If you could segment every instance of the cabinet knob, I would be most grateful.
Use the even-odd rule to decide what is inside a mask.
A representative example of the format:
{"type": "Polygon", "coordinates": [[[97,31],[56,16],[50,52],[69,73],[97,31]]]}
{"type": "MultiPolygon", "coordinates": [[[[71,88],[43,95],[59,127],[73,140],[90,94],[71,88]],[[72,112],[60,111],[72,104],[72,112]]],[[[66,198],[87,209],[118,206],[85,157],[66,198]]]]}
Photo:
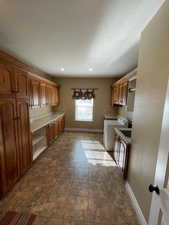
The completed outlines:
{"type": "Polygon", "coordinates": [[[151,193],[154,192],[158,195],[160,195],[160,190],[158,186],[153,186],[151,183],[149,186],[149,190],[151,193]]]}

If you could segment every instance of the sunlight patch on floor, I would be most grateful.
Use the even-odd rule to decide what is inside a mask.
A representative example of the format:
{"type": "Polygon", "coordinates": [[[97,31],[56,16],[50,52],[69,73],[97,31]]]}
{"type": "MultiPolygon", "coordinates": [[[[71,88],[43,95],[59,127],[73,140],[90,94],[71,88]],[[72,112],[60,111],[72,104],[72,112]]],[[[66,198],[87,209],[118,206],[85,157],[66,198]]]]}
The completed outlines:
{"type": "Polygon", "coordinates": [[[84,140],[80,142],[82,143],[81,144],[83,149],[98,150],[104,150],[105,152],[105,149],[103,145],[98,141],[84,140]]]}
{"type": "Polygon", "coordinates": [[[81,141],[82,148],[84,149],[84,153],[88,161],[88,163],[97,166],[95,165],[99,165],[107,167],[115,167],[116,165],[113,159],[112,158],[105,149],[104,146],[98,141],[85,140],[81,141]]]}

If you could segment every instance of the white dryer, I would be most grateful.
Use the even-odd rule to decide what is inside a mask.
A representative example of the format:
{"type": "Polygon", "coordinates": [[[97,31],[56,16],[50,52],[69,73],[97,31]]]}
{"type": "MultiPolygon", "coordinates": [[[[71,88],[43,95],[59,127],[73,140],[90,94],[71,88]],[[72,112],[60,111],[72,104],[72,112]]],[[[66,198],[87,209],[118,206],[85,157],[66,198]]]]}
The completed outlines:
{"type": "Polygon", "coordinates": [[[104,133],[103,142],[105,147],[107,151],[113,151],[114,144],[115,138],[115,133],[114,128],[128,127],[128,120],[126,118],[120,117],[116,120],[104,120],[104,133]]]}

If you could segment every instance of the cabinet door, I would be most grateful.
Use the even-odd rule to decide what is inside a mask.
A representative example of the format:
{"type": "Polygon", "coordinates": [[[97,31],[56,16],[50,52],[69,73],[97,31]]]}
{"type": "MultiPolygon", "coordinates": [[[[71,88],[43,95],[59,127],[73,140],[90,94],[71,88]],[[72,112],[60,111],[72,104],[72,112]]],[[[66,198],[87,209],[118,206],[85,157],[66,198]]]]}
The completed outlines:
{"type": "Polygon", "coordinates": [[[25,98],[29,97],[29,85],[28,81],[29,82],[27,74],[21,71],[15,70],[16,84],[17,90],[17,94],[16,96],[18,97],[25,98]]]}
{"type": "Polygon", "coordinates": [[[46,95],[46,84],[42,82],[41,84],[40,82],[40,103],[41,107],[46,106],[47,102],[46,95]]]}
{"type": "Polygon", "coordinates": [[[58,88],[54,86],[52,88],[52,104],[53,106],[57,106],[59,103],[59,97],[58,88]]]}
{"type": "Polygon", "coordinates": [[[60,135],[62,132],[62,117],[59,117],[58,122],[58,129],[60,135]]]}
{"type": "Polygon", "coordinates": [[[0,99],[0,169],[1,167],[0,174],[0,190],[1,194],[7,192],[15,183],[19,178],[20,175],[19,170],[19,155],[17,145],[17,121],[16,108],[16,104],[14,99],[0,99]]]}
{"type": "Polygon", "coordinates": [[[127,99],[128,89],[128,84],[126,81],[124,84],[123,82],[122,89],[122,104],[124,107],[127,103],[127,99]]]}
{"type": "Polygon", "coordinates": [[[22,175],[24,173],[31,167],[32,163],[32,148],[30,140],[30,135],[29,116],[29,102],[25,101],[25,99],[17,99],[17,108],[18,126],[18,144],[19,148],[20,164],[20,171],[22,175]]]}
{"type": "Polygon", "coordinates": [[[10,70],[6,67],[2,65],[0,65],[0,94],[12,94],[12,92],[15,92],[15,73],[12,73],[12,72],[11,68],[10,70]]]}
{"type": "Polygon", "coordinates": [[[119,86],[118,85],[114,85],[113,88],[113,104],[119,104],[119,86]]]}
{"type": "Polygon", "coordinates": [[[58,106],[59,104],[59,87],[55,87],[55,105],[58,106]]]}
{"type": "Polygon", "coordinates": [[[61,119],[61,132],[64,132],[65,124],[65,117],[64,115],[61,119]]]}
{"type": "Polygon", "coordinates": [[[53,122],[52,121],[49,125],[48,123],[47,130],[47,138],[48,146],[52,143],[55,137],[54,132],[55,126],[53,122]]]}
{"type": "Polygon", "coordinates": [[[40,107],[40,81],[36,80],[31,80],[31,106],[32,108],[36,108],[40,107]]]}
{"type": "Polygon", "coordinates": [[[46,93],[47,105],[51,106],[53,101],[52,96],[52,89],[51,85],[48,85],[47,83],[46,88],[46,93]]]}
{"type": "Polygon", "coordinates": [[[119,90],[118,103],[120,105],[122,105],[123,101],[123,84],[120,84],[119,86],[119,90]]]}
{"type": "Polygon", "coordinates": [[[51,105],[54,106],[56,105],[56,96],[55,87],[53,86],[51,86],[51,105]]]}

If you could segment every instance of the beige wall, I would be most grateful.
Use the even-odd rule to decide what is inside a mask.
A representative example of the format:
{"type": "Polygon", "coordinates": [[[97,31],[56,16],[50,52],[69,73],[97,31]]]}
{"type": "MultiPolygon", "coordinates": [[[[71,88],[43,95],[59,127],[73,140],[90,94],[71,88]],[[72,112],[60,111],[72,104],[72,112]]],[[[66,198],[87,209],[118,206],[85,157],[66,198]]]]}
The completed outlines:
{"type": "Polygon", "coordinates": [[[66,114],[66,128],[76,128],[95,129],[102,129],[103,127],[103,119],[104,113],[113,111],[115,113],[111,105],[111,85],[114,81],[114,79],[110,78],[57,78],[56,81],[61,87],[60,90],[60,105],[58,108],[59,111],[64,111],[66,114]],[[96,97],[94,101],[94,122],[79,122],[75,121],[75,110],[74,101],[72,98],[72,92],[71,88],[99,88],[96,92],[96,97]]]}
{"type": "Polygon", "coordinates": [[[148,191],[148,187],[150,183],[153,183],[155,171],[161,128],[161,126],[166,88],[169,75],[169,2],[168,0],[144,31],[141,38],[139,60],[137,85],[134,115],[133,140],[129,173],[129,182],[140,205],[147,220],[148,218],[152,195],[148,191]]]}

